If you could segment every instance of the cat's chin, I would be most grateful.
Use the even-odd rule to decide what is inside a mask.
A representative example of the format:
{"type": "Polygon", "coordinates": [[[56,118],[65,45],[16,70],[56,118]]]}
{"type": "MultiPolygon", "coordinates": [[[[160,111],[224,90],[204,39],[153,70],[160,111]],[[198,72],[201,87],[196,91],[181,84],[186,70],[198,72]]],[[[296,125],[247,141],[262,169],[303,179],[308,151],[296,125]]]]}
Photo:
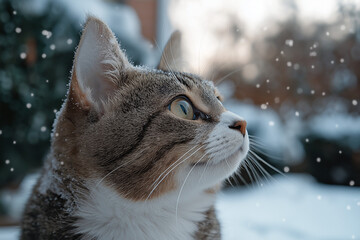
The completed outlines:
{"type": "Polygon", "coordinates": [[[188,182],[190,187],[194,190],[203,190],[214,186],[220,183],[230,176],[234,174],[241,164],[246,157],[249,147],[248,140],[243,145],[237,149],[230,155],[225,158],[221,159],[212,159],[199,163],[190,165],[181,172],[179,182],[184,183],[184,178],[188,182]]]}

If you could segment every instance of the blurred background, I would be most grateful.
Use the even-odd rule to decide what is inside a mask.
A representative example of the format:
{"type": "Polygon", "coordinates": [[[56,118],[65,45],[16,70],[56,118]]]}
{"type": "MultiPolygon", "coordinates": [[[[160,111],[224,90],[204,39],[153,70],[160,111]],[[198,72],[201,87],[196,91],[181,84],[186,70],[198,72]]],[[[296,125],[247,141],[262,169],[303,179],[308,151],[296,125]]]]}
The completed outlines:
{"type": "Polygon", "coordinates": [[[38,171],[49,148],[53,121],[65,97],[75,49],[79,41],[81,28],[87,13],[91,13],[103,19],[114,32],[130,60],[137,65],[156,67],[163,47],[174,29],[179,29],[183,34],[183,45],[185,69],[213,81],[224,95],[226,107],[242,116],[247,120],[254,153],[237,175],[228,181],[228,186],[220,196],[217,208],[223,225],[224,239],[360,239],[360,48],[360,2],[355,0],[338,1],[288,0],[210,0],[84,0],[80,1],[64,0],[0,0],[0,227],[0,239],[15,239],[23,205],[37,176],[38,171]]]}

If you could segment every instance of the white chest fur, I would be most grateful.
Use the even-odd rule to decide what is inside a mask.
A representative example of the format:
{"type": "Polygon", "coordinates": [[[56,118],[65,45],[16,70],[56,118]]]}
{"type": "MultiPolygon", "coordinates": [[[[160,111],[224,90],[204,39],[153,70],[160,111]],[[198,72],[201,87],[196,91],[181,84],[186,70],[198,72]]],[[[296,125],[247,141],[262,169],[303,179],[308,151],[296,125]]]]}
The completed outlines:
{"type": "Polygon", "coordinates": [[[92,190],[87,199],[80,203],[77,215],[80,219],[76,224],[78,232],[84,234],[84,239],[113,240],[117,239],[128,240],[146,240],[176,240],[191,239],[197,228],[197,223],[205,218],[204,211],[208,210],[210,206],[214,204],[215,196],[204,192],[195,195],[187,196],[182,195],[181,200],[178,205],[177,216],[176,211],[178,192],[169,193],[156,199],[149,200],[146,202],[134,202],[126,199],[120,196],[112,189],[102,184],[100,184],[92,190]]]}

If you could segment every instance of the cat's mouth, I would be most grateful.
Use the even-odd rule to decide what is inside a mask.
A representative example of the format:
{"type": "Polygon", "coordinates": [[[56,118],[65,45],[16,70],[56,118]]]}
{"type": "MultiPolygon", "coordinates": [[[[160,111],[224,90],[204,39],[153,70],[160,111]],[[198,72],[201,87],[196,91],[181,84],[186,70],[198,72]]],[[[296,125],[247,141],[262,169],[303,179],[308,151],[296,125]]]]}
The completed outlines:
{"type": "Polygon", "coordinates": [[[244,150],[244,146],[242,145],[230,155],[222,159],[210,159],[203,161],[197,162],[190,165],[192,167],[198,167],[213,166],[220,165],[229,160],[231,160],[231,161],[236,159],[243,160],[241,159],[245,158],[246,154],[244,154],[244,157],[238,156],[235,155],[240,155],[245,152],[244,150]]]}

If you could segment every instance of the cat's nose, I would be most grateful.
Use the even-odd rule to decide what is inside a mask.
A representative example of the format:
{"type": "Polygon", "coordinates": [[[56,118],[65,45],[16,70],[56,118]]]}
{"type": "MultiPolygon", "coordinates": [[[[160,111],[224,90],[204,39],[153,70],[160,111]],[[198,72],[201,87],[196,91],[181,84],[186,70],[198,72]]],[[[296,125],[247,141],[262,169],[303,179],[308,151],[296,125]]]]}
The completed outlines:
{"type": "Polygon", "coordinates": [[[240,132],[244,137],[246,133],[246,126],[247,124],[245,120],[239,120],[241,121],[237,121],[232,124],[234,125],[230,125],[229,128],[240,131],[240,132]]]}

